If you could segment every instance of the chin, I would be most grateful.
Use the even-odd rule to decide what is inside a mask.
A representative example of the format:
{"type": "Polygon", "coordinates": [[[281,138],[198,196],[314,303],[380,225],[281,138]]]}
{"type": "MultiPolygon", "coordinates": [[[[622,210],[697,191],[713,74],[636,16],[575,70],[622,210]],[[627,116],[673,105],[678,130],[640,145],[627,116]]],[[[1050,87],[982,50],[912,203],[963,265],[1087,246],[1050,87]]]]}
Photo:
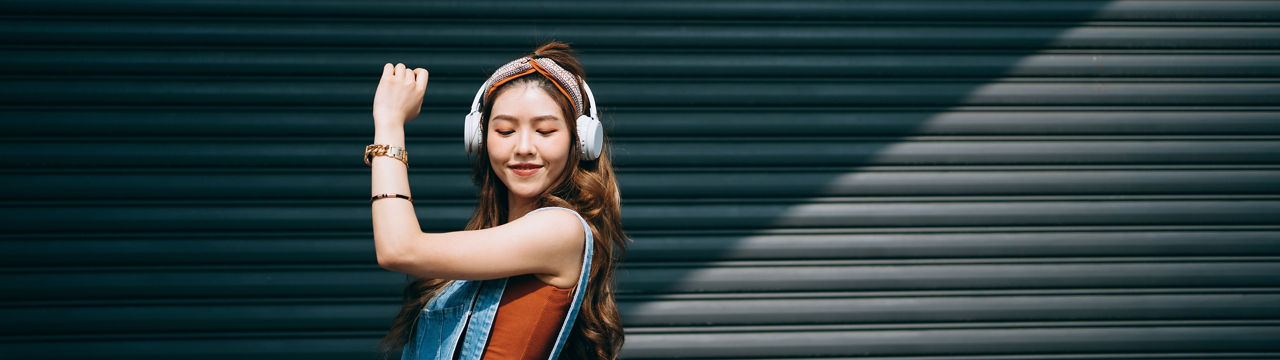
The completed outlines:
{"type": "Polygon", "coordinates": [[[511,192],[508,194],[512,197],[523,199],[532,199],[539,194],[536,192],[529,192],[516,190],[511,192]]]}
{"type": "Polygon", "coordinates": [[[521,184],[516,186],[508,186],[508,189],[510,196],[526,199],[531,199],[537,197],[544,189],[540,187],[535,187],[529,184],[521,184]]]}

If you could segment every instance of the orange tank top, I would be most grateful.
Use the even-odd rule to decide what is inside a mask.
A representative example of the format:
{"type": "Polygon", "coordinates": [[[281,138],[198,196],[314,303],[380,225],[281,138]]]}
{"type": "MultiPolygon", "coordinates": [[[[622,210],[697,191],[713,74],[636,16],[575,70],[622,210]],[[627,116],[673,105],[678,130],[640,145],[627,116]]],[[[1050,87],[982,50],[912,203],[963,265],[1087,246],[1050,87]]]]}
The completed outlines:
{"type": "Polygon", "coordinates": [[[529,359],[543,360],[547,359],[572,301],[572,288],[562,289],[545,283],[531,273],[510,278],[503,293],[482,358],[486,360],[529,359]]]}

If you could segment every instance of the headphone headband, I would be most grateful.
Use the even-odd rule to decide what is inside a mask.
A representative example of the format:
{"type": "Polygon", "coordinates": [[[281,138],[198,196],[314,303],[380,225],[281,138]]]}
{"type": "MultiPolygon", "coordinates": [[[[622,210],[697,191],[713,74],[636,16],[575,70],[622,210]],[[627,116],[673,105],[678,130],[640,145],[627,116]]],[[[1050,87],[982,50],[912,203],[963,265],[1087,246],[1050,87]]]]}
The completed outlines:
{"type": "Polygon", "coordinates": [[[599,157],[603,144],[603,132],[598,117],[594,96],[585,81],[581,82],[581,91],[576,77],[549,58],[540,58],[522,57],[500,67],[484,84],[477,92],[472,102],[471,111],[467,116],[464,131],[464,142],[469,153],[477,153],[482,143],[481,107],[489,98],[497,87],[516,78],[536,72],[551,80],[558,90],[570,100],[577,116],[577,133],[584,160],[593,160],[599,157]],[[584,92],[588,108],[584,109],[583,105],[584,92]]]}
{"type": "MultiPolygon", "coordinates": [[[[477,95],[476,101],[480,103],[487,102],[492,95],[493,91],[503,84],[525,75],[536,72],[549,79],[566,98],[570,99],[576,116],[586,115],[583,105],[583,97],[578,85],[577,77],[560,66],[553,60],[546,58],[538,58],[522,57],[504,65],[494,72],[484,84],[477,95]]],[[[478,105],[473,104],[472,111],[479,111],[478,105]]]]}

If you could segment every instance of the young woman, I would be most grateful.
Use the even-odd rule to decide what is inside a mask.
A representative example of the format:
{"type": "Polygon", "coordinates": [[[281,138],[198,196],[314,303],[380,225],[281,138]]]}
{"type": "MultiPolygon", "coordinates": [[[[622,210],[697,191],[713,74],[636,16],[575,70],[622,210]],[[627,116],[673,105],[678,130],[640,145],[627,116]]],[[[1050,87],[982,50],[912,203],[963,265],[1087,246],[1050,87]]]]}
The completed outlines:
{"type": "Polygon", "coordinates": [[[584,71],[566,44],[552,42],[499,68],[479,90],[465,123],[467,150],[472,154],[473,179],[479,188],[478,207],[464,231],[423,234],[417,222],[408,183],[403,124],[419,114],[428,78],[427,70],[386,63],[374,100],[373,113],[376,132],[374,143],[366,148],[366,161],[372,168],[372,210],[374,241],[380,267],[409,275],[417,279],[404,290],[404,305],[381,344],[385,355],[401,349],[403,359],[614,359],[623,343],[623,333],[613,294],[615,264],[625,250],[626,237],[620,226],[620,199],[607,145],[597,119],[593,96],[583,79],[584,71]]]}

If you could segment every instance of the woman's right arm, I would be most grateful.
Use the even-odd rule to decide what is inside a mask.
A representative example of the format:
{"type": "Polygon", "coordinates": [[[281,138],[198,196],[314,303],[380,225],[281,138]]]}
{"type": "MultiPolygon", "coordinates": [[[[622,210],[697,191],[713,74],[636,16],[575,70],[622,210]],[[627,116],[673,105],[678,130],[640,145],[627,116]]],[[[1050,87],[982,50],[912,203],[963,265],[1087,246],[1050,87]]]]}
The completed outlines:
{"type": "MultiPolygon", "coordinates": [[[[572,287],[578,279],[584,242],[584,230],[577,216],[565,211],[543,211],[527,215],[503,225],[487,229],[444,233],[422,233],[412,203],[404,199],[386,198],[372,202],[373,234],[378,262],[384,269],[430,279],[484,280],[526,274],[550,274],[561,287],[572,287]]],[[[401,64],[394,67],[387,64],[377,90],[374,103],[375,143],[404,146],[404,123],[418,115],[425,90],[428,72],[420,68],[410,71],[401,64]]],[[[398,160],[378,155],[372,161],[372,194],[393,193],[409,195],[407,166],[398,160]]]]}
{"type": "MultiPolygon", "coordinates": [[[[410,70],[402,64],[395,65],[386,64],[375,94],[373,112],[375,132],[374,143],[404,147],[405,143],[404,124],[418,115],[425,92],[428,76],[427,70],[421,68],[410,70]]],[[[405,248],[405,241],[422,233],[411,201],[397,198],[386,198],[374,201],[371,206],[375,248],[379,264],[387,268],[405,248]]],[[[407,165],[391,157],[375,156],[371,161],[371,194],[393,193],[411,196],[407,173],[407,165]]]]}

